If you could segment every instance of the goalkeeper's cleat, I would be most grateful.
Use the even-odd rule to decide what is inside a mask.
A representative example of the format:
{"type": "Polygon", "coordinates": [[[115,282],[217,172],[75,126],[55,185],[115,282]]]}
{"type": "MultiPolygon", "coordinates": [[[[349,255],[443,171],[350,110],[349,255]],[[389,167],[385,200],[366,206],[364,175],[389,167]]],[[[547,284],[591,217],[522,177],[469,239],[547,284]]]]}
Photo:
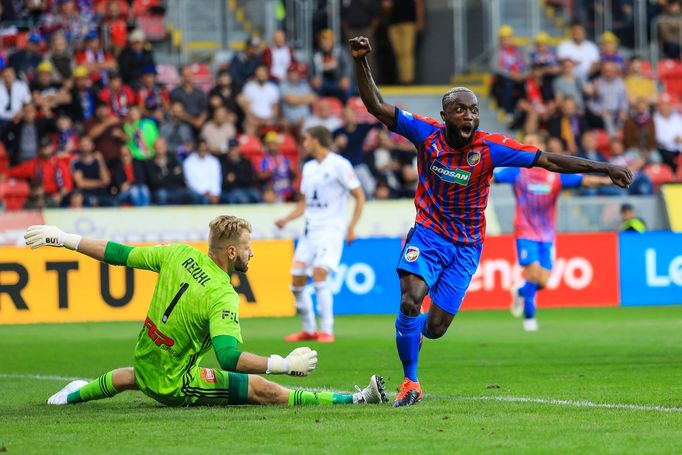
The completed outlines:
{"type": "Polygon", "coordinates": [[[520,286],[514,285],[510,290],[512,301],[511,299],[510,311],[513,317],[519,318],[523,314],[524,308],[524,298],[519,294],[520,286]]]}
{"type": "Polygon", "coordinates": [[[422,400],[422,391],[419,382],[412,381],[406,377],[401,385],[400,390],[394,401],[392,406],[395,407],[410,406],[422,400]]]}
{"type": "Polygon", "coordinates": [[[357,393],[353,395],[356,399],[355,404],[373,404],[386,403],[387,399],[385,393],[385,387],[383,377],[376,375],[372,375],[368,386],[363,389],[356,385],[357,393]]]}
{"type": "Polygon", "coordinates": [[[316,340],[318,335],[317,332],[310,333],[303,331],[297,333],[291,334],[285,337],[283,341],[290,342],[307,341],[312,340],[316,340]]]}
{"type": "Polygon", "coordinates": [[[71,382],[68,384],[58,392],[51,396],[47,401],[47,405],[64,405],[68,404],[67,399],[69,394],[80,389],[89,382],[82,380],[77,380],[71,382]]]}
{"type": "Polygon", "coordinates": [[[335,338],[333,334],[319,332],[316,337],[316,341],[323,343],[330,343],[335,342],[335,338]]]}

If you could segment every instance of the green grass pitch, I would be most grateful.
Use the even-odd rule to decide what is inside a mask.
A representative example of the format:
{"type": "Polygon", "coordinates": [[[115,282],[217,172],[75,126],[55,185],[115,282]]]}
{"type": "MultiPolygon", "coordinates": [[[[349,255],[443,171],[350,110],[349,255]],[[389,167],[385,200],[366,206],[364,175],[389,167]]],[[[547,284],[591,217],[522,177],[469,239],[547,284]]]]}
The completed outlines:
{"type": "MultiPolygon", "coordinates": [[[[67,382],[54,376],[93,378],[111,368],[129,365],[140,323],[117,323],[11,326],[0,326],[0,452],[11,454],[125,453],[129,454],[222,453],[514,453],[682,453],[682,306],[674,307],[540,310],[540,332],[523,333],[520,322],[501,311],[460,313],[444,339],[424,342],[419,374],[426,396],[415,407],[399,409],[384,406],[181,408],[165,408],[139,393],[124,393],[112,399],[65,407],[47,407],[44,400],[67,382]]],[[[271,377],[288,386],[350,391],[355,383],[364,386],[372,373],[383,374],[392,393],[403,377],[394,346],[393,317],[383,316],[337,317],[337,343],[315,346],[319,353],[319,367],[309,378],[271,377]]],[[[243,319],[244,349],[262,354],[288,353],[292,346],[280,340],[299,326],[295,319],[243,319]]],[[[217,365],[212,357],[208,365],[217,365]]]]}

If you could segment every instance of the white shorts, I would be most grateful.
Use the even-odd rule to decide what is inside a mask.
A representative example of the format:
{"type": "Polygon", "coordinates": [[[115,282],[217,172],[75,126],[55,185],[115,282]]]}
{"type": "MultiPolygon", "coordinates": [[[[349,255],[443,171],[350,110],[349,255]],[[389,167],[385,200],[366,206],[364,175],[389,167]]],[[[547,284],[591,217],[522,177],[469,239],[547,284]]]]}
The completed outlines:
{"type": "Polygon", "coordinates": [[[345,235],[343,231],[336,229],[322,229],[324,230],[309,231],[298,240],[294,255],[294,264],[292,268],[292,274],[297,276],[310,275],[309,269],[314,268],[323,268],[331,272],[336,271],[341,259],[345,235]]]}

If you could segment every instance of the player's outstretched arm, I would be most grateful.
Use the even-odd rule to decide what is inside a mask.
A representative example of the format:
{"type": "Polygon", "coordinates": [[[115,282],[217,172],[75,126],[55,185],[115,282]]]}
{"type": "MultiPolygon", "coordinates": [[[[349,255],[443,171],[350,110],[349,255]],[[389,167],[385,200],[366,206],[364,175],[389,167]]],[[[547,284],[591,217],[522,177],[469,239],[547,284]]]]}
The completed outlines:
{"type": "Polygon", "coordinates": [[[240,352],[237,348],[237,339],[227,335],[220,335],[212,338],[213,347],[220,365],[222,369],[235,372],[257,374],[287,374],[297,376],[306,376],[316,368],[317,362],[317,352],[306,347],[301,347],[294,350],[285,358],[274,354],[268,357],[261,356],[247,352],[240,352]]]}
{"type": "Polygon", "coordinates": [[[543,151],[535,164],[535,166],[544,168],[552,172],[567,173],[598,173],[607,174],[613,183],[620,187],[625,188],[629,187],[632,181],[632,173],[628,168],[607,163],[603,163],[576,157],[548,152],[543,151]]]}
{"type": "Polygon", "coordinates": [[[346,239],[347,244],[351,244],[356,238],[355,233],[355,228],[361,216],[365,203],[366,199],[362,188],[356,188],[350,192],[355,201],[355,205],[352,217],[348,227],[346,239]]]}
{"type": "Polygon", "coordinates": [[[348,43],[351,54],[354,60],[355,70],[360,96],[368,111],[389,128],[393,128],[395,116],[395,106],[385,103],[372,77],[371,70],[366,55],[372,51],[368,38],[360,36],[350,39],[348,43]]]}
{"type": "Polygon", "coordinates": [[[282,218],[275,221],[275,225],[280,229],[286,226],[289,222],[298,218],[304,214],[305,210],[305,197],[301,193],[299,199],[294,209],[289,214],[282,218]]]}
{"type": "Polygon", "coordinates": [[[98,260],[103,261],[108,241],[88,238],[84,238],[79,235],[64,232],[56,226],[46,225],[31,225],[25,232],[24,236],[26,243],[32,249],[36,249],[44,246],[57,247],[64,247],[84,254],[98,260]]]}

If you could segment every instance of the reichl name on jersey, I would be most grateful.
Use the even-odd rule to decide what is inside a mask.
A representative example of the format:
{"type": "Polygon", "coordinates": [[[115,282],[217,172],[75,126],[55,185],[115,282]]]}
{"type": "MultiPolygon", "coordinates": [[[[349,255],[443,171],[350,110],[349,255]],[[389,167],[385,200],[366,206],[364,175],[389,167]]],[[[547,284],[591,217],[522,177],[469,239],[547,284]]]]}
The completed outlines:
{"type": "Polygon", "coordinates": [[[182,267],[186,269],[190,274],[194,280],[202,286],[205,287],[206,283],[211,280],[208,274],[201,269],[195,260],[191,258],[187,258],[182,264],[182,267]]]}

